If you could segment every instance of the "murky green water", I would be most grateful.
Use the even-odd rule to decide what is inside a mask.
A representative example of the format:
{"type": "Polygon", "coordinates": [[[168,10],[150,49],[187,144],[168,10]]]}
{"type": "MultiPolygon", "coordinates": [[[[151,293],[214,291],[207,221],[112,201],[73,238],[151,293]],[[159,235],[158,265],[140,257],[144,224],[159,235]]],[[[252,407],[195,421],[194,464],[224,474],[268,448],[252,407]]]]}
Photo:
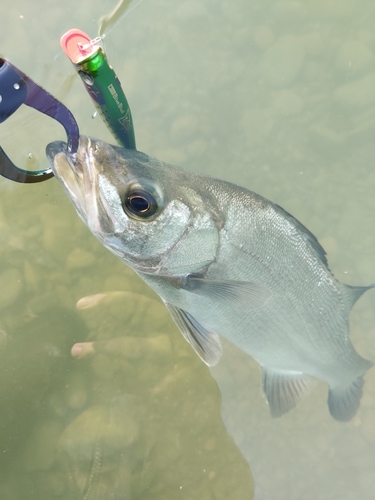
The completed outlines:
{"type": "MultiPolygon", "coordinates": [[[[260,390],[260,374],[257,364],[227,342],[221,363],[209,372],[182,338],[158,299],[133,273],[101,246],[81,223],[55,180],[38,185],[18,185],[0,179],[0,357],[0,496],[1,500],[35,499],[215,499],[300,500],[373,499],[375,486],[375,369],[367,372],[361,407],[352,422],[341,424],[330,418],[326,404],[327,386],[321,382],[297,408],[278,420],[272,420],[260,390]],[[79,358],[70,355],[73,344],[87,342],[79,358]],[[95,299],[78,300],[100,293],[95,299]]],[[[351,284],[375,283],[375,5],[370,0],[232,1],[143,0],[107,37],[105,49],[122,82],[132,109],[138,148],[165,161],[196,171],[235,181],[275,201],[302,221],[321,240],[336,278],[351,284]]],[[[76,26],[96,36],[99,18],[113,9],[115,2],[15,0],[2,14],[0,52],[64,102],[78,119],[82,133],[111,141],[111,136],[99,119],[92,119],[93,107],[68,60],[60,53],[59,38],[67,30],[76,26]]],[[[65,137],[62,128],[25,107],[0,127],[0,143],[17,164],[45,166],[44,147],[49,141],[65,137]]],[[[369,292],[356,304],[351,316],[351,337],[359,353],[375,361],[375,292],[369,292]]]]}

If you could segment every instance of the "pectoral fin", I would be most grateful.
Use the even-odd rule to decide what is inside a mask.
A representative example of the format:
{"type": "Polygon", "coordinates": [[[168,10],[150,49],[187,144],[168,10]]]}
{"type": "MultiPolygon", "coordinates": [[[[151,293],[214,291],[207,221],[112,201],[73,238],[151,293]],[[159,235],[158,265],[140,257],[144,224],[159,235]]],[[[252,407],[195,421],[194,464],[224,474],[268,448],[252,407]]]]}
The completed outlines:
{"type": "Polygon", "coordinates": [[[207,329],[203,326],[193,317],[185,311],[166,302],[164,302],[173,319],[185,338],[191,345],[200,358],[209,366],[213,366],[217,364],[222,354],[222,346],[219,336],[214,332],[207,329]]]}
{"type": "Polygon", "coordinates": [[[271,295],[270,290],[264,286],[255,283],[242,281],[230,280],[214,280],[193,276],[187,276],[184,280],[184,288],[188,291],[202,295],[208,296],[220,301],[229,302],[236,306],[241,306],[250,309],[257,309],[263,307],[271,295]]]}
{"type": "Polygon", "coordinates": [[[307,392],[310,386],[311,378],[307,375],[301,372],[286,372],[274,371],[261,366],[262,374],[262,389],[269,405],[271,416],[275,418],[279,417],[291,410],[307,392]]]}

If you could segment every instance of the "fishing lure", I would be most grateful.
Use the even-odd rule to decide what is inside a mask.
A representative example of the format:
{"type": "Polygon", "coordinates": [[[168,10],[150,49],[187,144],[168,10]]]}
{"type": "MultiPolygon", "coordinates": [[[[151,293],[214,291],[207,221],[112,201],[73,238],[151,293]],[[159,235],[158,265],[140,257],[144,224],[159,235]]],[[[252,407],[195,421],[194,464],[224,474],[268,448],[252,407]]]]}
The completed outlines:
{"type": "MultiPolygon", "coordinates": [[[[64,105],[19,69],[4,58],[0,58],[0,123],[5,121],[11,115],[23,104],[27,105],[45,114],[58,121],[64,128],[66,132],[69,151],[73,154],[77,151],[79,142],[79,131],[77,123],[72,114],[64,105]]],[[[53,176],[51,168],[34,171],[25,170],[16,166],[5,153],[4,149],[0,145],[0,175],[17,182],[26,183],[30,183],[41,182],[47,180],[53,176]]]]}
{"type": "Polygon", "coordinates": [[[118,142],[124,147],[128,149],[136,149],[134,130],[130,108],[118,78],[112,67],[109,64],[105,54],[102,48],[99,44],[102,38],[100,37],[91,40],[89,36],[82,31],[77,29],[72,29],[62,36],[60,42],[62,48],[73,64],[100,115],[118,142]]]}

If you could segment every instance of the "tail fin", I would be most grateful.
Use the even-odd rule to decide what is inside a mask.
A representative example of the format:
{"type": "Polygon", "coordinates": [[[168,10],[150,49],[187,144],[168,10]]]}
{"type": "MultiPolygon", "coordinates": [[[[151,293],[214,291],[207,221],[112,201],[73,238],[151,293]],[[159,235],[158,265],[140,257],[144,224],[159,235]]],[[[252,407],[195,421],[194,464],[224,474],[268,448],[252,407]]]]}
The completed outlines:
{"type": "Polygon", "coordinates": [[[350,312],[353,306],[358,299],[367,291],[375,287],[375,283],[367,286],[353,286],[345,284],[342,284],[343,295],[342,295],[347,308],[348,313],[350,312]]]}
{"type": "Polygon", "coordinates": [[[329,410],[332,417],[339,421],[348,421],[353,418],[359,406],[362,393],[362,388],[364,384],[362,376],[360,376],[347,386],[343,387],[339,386],[329,390],[328,403],[329,410]]]}

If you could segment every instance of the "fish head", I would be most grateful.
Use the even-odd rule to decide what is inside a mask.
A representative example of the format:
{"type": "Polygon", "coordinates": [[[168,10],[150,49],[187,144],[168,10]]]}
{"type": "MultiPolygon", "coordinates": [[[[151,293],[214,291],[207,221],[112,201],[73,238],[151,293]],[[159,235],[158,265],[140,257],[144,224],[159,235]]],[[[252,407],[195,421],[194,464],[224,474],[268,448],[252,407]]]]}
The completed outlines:
{"type": "Polygon", "coordinates": [[[65,142],[56,141],[47,146],[46,152],[55,176],[61,183],[80,217],[96,237],[110,250],[138,272],[170,275],[200,272],[215,259],[219,240],[219,214],[213,198],[191,174],[137,151],[111,145],[103,141],[81,136],[77,153],[70,153],[65,142]]]}

